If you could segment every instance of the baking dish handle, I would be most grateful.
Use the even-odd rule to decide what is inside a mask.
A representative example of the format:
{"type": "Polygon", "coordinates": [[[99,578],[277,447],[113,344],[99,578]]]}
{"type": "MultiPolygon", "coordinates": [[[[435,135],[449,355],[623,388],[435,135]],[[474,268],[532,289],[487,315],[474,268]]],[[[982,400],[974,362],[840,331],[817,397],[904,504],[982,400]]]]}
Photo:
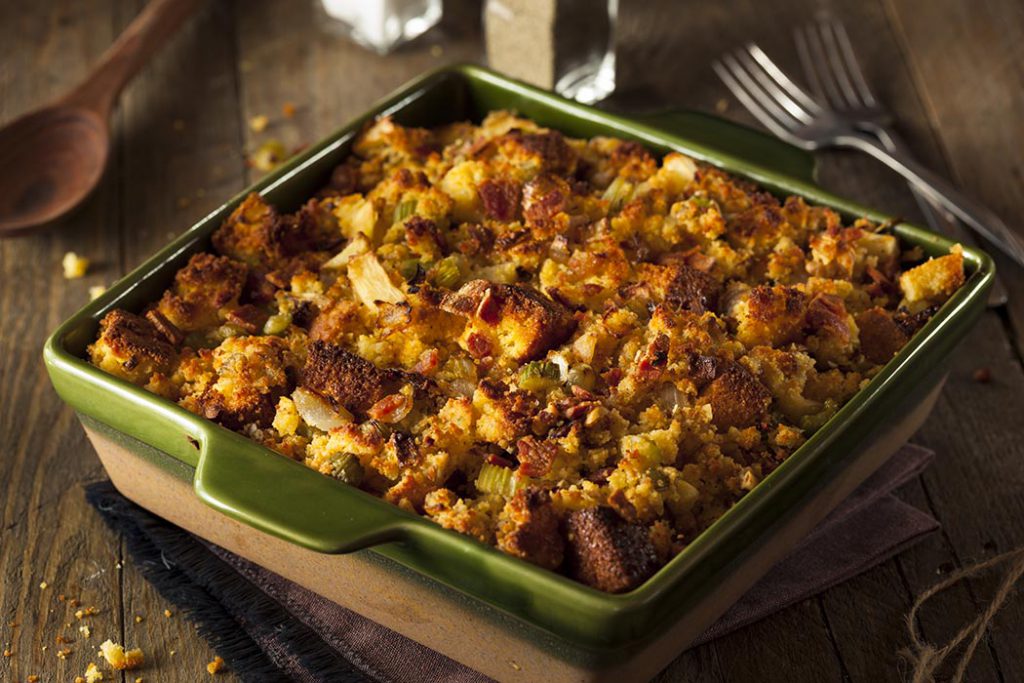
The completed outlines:
{"type": "Polygon", "coordinates": [[[400,509],[355,488],[347,486],[280,455],[268,453],[264,448],[240,435],[213,426],[201,440],[199,460],[194,479],[194,490],[202,501],[226,515],[255,528],[310,549],[326,553],[347,553],[377,545],[404,540],[409,530],[410,516],[400,509]]]}

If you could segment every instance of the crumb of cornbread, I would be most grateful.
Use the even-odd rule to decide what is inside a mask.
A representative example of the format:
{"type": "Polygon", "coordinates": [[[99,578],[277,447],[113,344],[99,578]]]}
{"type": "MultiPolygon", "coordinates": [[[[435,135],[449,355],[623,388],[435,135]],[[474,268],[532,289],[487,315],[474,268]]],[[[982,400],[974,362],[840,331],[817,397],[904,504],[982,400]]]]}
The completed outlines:
{"type": "Polygon", "coordinates": [[[99,671],[95,663],[90,662],[84,674],[84,679],[85,683],[96,683],[104,679],[102,672],[99,671]]]}
{"type": "Polygon", "coordinates": [[[221,671],[224,667],[225,661],[219,656],[215,656],[214,660],[210,662],[206,665],[206,669],[210,675],[214,675],[221,671]]]}
{"type": "Polygon", "coordinates": [[[87,624],[83,624],[78,629],[81,634],[86,638],[91,638],[91,632],[90,628],[87,624]]]}
{"type": "Polygon", "coordinates": [[[249,122],[250,129],[254,132],[261,132],[266,129],[269,123],[269,118],[265,115],[256,115],[251,118],[249,122]]]}
{"type": "Polygon", "coordinates": [[[168,618],[172,617],[173,616],[173,612],[169,609],[165,609],[164,612],[164,616],[168,618]]]}
{"type": "Polygon", "coordinates": [[[65,279],[77,279],[83,277],[87,272],[90,262],[88,258],[82,257],[73,252],[69,251],[64,256],[62,261],[63,273],[65,279]]]}
{"type": "Polygon", "coordinates": [[[101,653],[108,663],[114,668],[118,670],[129,670],[137,668],[142,665],[144,658],[142,650],[137,648],[126,651],[123,646],[113,643],[110,639],[100,645],[101,653]]]}

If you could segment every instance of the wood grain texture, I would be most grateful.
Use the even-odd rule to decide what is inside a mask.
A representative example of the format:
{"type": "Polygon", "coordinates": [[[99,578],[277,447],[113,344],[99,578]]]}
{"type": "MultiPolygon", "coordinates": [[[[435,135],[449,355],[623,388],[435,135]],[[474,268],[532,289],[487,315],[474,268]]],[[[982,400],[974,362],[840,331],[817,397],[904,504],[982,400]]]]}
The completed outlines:
{"type": "MultiPolygon", "coordinates": [[[[449,61],[478,60],[481,50],[475,2],[454,2],[441,30],[386,58],[376,57],[321,30],[311,2],[211,2],[126,91],[116,119],[113,163],[97,195],[53,231],[23,240],[0,242],[0,551],[0,645],[15,652],[0,661],[0,680],[73,680],[95,656],[95,647],[108,637],[142,647],[151,660],[142,674],[150,681],[201,681],[213,652],[181,615],[162,616],[168,606],[123,556],[123,549],[82,498],[81,483],[104,476],[74,419],[50,389],[38,355],[45,334],[86,300],[88,285],[110,282],[259,175],[245,165],[245,154],[270,138],[290,149],[318,140],[407,79],[449,61]],[[84,280],[64,281],[59,258],[72,249],[93,259],[95,266],[84,280]],[[87,641],[63,594],[100,608],[87,641]],[[75,640],[66,661],[56,657],[58,633],[75,640]],[[250,119],[267,115],[268,128],[254,132],[250,119]]],[[[991,205],[1014,227],[1021,227],[1024,135],[1024,8],[1014,0],[985,0],[965,6],[955,0],[898,0],[687,3],[623,1],[619,36],[623,86],[637,107],[657,102],[715,111],[745,123],[753,123],[707,68],[711,58],[729,46],[755,39],[786,68],[798,69],[790,29],[821,10],[846,21],[870,81],[921,158],[991,205]]],[[[907,644],[902,618],[915,595],[955,568],[1023,544],[1024,423],[1024,375],[1020,365],[1024,278],[1004,267],[1012,303],[1006,316],[989,312],[950,365],[951,377],[942,399],[917,439],[940,453],[930,471],[901,490],[901,498],[939,517],[944,530],[874,570],[736,633],[685,653],[657,677],[665,681],[899,681],[907,669],[897,652],[907,644]],[[991,367],[995,382],[980,385],[970,377],[977,366],[991,367]]],[[[55,96],[74,83],[145,3],[141,0],[18,2],[0,7],[0,122],[55,96]]],[[[849,154],[822,154],[821,183],[838,193],[918,220],[917,207],[901,180],[874,162],[849,154]]],[[[1024,678],[1024,606],[1018,600],[1004,609],[968,672],[972,681],[1009,681],[1024,678]]],[[[977,613],[994,586],[988,577],[944,592],[922,611],[919,625],[930,640],[947,638],[977,613]]]]}

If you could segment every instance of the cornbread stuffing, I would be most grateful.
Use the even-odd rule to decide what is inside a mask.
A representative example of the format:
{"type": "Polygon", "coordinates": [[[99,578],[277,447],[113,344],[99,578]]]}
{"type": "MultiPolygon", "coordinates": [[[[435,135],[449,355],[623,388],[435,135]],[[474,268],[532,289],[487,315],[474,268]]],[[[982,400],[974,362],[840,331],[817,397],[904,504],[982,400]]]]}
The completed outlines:
{"type": "Polygon", "coordinates": [[[782,199],[676,152],[659,158],[638,144],[610,138],[573,139],[501,110],[477,125],[463,122],[431,130],[402,127],[387,117],[368,124],[322,190],[294,213],[283,213],[254,194],[245,199],[214,234],[210,252],[193,255],[161,299],[139,314],[117,309],[106,315],[89,353],[93,364],[237,431],[298,462],[529,562],[611,593],[631,590],[647,579],[771,472],[870,380],[965,281],[960,248],[928,261],[885,229],[862,218],[847,224],[837,213],[793,197],[782,199]]]}

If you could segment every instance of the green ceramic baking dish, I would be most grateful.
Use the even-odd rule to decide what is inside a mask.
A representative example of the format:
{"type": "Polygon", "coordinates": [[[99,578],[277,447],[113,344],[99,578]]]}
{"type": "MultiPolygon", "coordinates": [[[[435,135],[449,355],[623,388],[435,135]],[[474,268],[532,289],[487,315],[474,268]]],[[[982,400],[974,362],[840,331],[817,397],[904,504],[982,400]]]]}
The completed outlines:
{"type": "MultiPolygon", "coordinates": [[[[433,72],[410,83],[360,117],[216,210],[60,326],[46,342],[43,356],[58,394],[79,413],[115,482],[131,498],[214,540],[309,585],[321,579],[305,577],[296,563],[314,564],[332,558],[350,558],[327,571],[366,572],[393,588],[405,587],[427,602],[439,595],[436,608],[419,618],[430,628],[415,628],[387,605],[349,600],[347,605],[499,679],[529,680],[542,672],[546,679],[595,680],[623,675],[651,676],[706,627],[913,432],[927,414],[944,376],[944,360],[982,312],[995,269],[987,254],[965,247],[968,282],[875,379],[763,482],[645,584],[628,594],[605,594],[506,555],[312,471],[158,397],[95,369],[83,359],[103,314],[114,306],[135,310],[157,297],[192,253],[206,248],[210,234],[247,193],[257,191],[282,210],[292,211],[324,184],[365,120],[387,113],[403,124],[425,126],[480,117],[489,110],[508,107],[571,136],[613,135],[638,141],[659,152],[677,150],[754,181],[779,194],[797,194],[845,214],[883,221],[889,217],[831,195],[813,184],[807,156],[752,131],[695,115],[627,119],[573,103],[475,66],[456,66],[433,72]],[[500,646],[463,639],[446,629],[453,613],[490,624],[478,631],[508,641],[500,646]],[[143,489],[167,476],[167,495],[143,489]],[[146,467],[128,476],[133,457],[146,467]],[[164,501],[175,496],[181,499],[169,508],[164,501]]],[[[947,252],[950,240],[902,223],[894,228],[900,238],[935,255],[947,252]]],[[[330,576],[310,587],[342,602],[330,576]]]]}

